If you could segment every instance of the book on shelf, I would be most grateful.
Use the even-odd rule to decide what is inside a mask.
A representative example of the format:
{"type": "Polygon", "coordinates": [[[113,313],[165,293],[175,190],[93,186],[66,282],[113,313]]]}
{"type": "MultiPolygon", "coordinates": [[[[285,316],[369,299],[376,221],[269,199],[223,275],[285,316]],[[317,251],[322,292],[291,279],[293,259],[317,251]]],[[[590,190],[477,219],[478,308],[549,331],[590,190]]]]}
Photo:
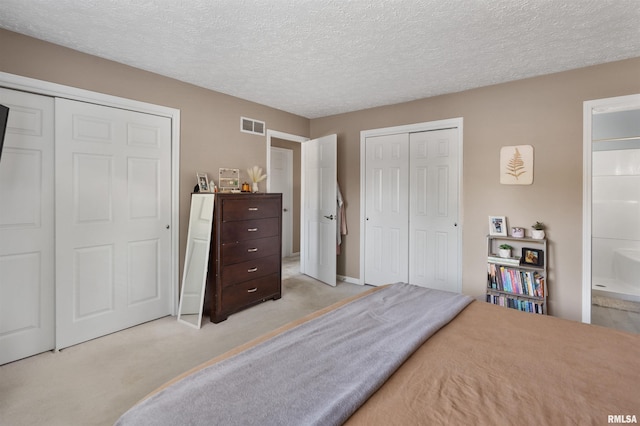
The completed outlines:
{"type": "Polygon", "coordinates": [[[486,301],[493,304],[525,312],[544,314],[545,309],[543,301],[538,301],[524,300],[506,295],[502,295],[486,294],[486,301]]]}
{"type": "Polygon", "coordinates": [[[512,265],[520,265],[521,261],[521,257],[517,256],[518,257],[512,257],[506,258],[502,257],[493,254],[488,256],[488,262],[492,262],[496,263],[512,265]]]}
{"type": "Polygon", "coordinates": [[[522,270],[492,263],[488,263],[487,287],[491,289],[532,297],[544,297],[545,293],[544,288],[544,284],[545,278],[536,271],[522,270]]]}

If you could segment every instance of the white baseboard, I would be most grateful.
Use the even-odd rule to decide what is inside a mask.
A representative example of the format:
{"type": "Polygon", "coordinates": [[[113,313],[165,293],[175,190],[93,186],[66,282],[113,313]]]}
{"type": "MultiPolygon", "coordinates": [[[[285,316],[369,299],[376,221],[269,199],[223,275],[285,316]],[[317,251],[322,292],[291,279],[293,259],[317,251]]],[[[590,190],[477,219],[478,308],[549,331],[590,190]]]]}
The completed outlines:
{"type": "Polygon", "coordinates": [[[337,280],[341,282],[345,282],[353,284],[362,285],[362,284],[358,278],[355,278],[341,275],[337,275],[337,280]]]}

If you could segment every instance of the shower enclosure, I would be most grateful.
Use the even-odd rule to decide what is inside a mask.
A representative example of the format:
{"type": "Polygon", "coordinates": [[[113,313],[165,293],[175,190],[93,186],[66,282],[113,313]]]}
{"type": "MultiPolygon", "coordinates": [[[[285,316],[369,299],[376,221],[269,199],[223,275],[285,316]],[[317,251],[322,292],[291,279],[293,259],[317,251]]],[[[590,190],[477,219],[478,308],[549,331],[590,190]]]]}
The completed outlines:
{"type": "Polygon", "coordinates": [[[630,110],[594,111],[592,117],[591,154],[591,283],[592,303],[604,306],[615,307],[625,302],[640,302],[640,108],[630,110]]]}

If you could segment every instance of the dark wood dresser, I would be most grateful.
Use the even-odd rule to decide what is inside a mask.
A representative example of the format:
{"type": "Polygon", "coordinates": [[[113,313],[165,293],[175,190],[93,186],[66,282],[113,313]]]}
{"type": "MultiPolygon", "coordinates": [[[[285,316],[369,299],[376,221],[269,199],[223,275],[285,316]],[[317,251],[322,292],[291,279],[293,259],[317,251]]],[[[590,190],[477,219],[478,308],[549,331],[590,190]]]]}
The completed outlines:
{"type": "Polygon", "coordinates": [[[218,323],[227,319],[228,315],[266,300],[281,298],[281,238],[282,216],[282,194],[220,194],[216,195],[214,207],[214,220],[212,230],[210,268],[207,280],[207,290],[210,307],[211,322],[218,323]]]}

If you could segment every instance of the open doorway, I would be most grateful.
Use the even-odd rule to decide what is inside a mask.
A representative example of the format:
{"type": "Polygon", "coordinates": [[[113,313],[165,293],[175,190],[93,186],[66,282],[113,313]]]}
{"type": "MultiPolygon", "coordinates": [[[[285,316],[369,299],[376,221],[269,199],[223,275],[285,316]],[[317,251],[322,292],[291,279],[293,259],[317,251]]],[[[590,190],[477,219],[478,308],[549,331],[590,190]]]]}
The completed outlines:
{"type": "Polygon", "coordinates": [[[640,329],[640,283],[637,278],[640,267],[640,216],[638,216],[640,197],[640,94],[622,97],[588,101],[584,104],[584,177],[583,236],[583,322],[639,333],[640,329]]]}
{"type": "Polygon", "coordinates": [[[336,286],[337,194],[337,135],[333,134],[310,140],[306,138],[275,131],[268,130],[266,142],[267,164],[267,190],[273,193],[272,184],[271,158],[272,154],[272,140],[279,139],[299,143],[301,148],[300,185],[300,251],[300,272],[331,286],[336,286]]]}
{"type": "Polygon", "coordinates": [[[300,249],[301,185],[301,147],[299,143],[289,141],[277,138],[272,138],[271,150],[270,169],[271,182],[270,191],[283,193],[283,220],[282,229],[283,247],[282,254],[283,258],[299,255],[300,249]]]}
{"type": "Polygon", "coordinates": [[[282,257],[283,277],[300,273],[301,213],[301,144],[309,139],[302,137],[269,130],[267,134],[267,188],[268,192],[283,192],[283,213],[282,234],[283,242],[282,257]]]}

